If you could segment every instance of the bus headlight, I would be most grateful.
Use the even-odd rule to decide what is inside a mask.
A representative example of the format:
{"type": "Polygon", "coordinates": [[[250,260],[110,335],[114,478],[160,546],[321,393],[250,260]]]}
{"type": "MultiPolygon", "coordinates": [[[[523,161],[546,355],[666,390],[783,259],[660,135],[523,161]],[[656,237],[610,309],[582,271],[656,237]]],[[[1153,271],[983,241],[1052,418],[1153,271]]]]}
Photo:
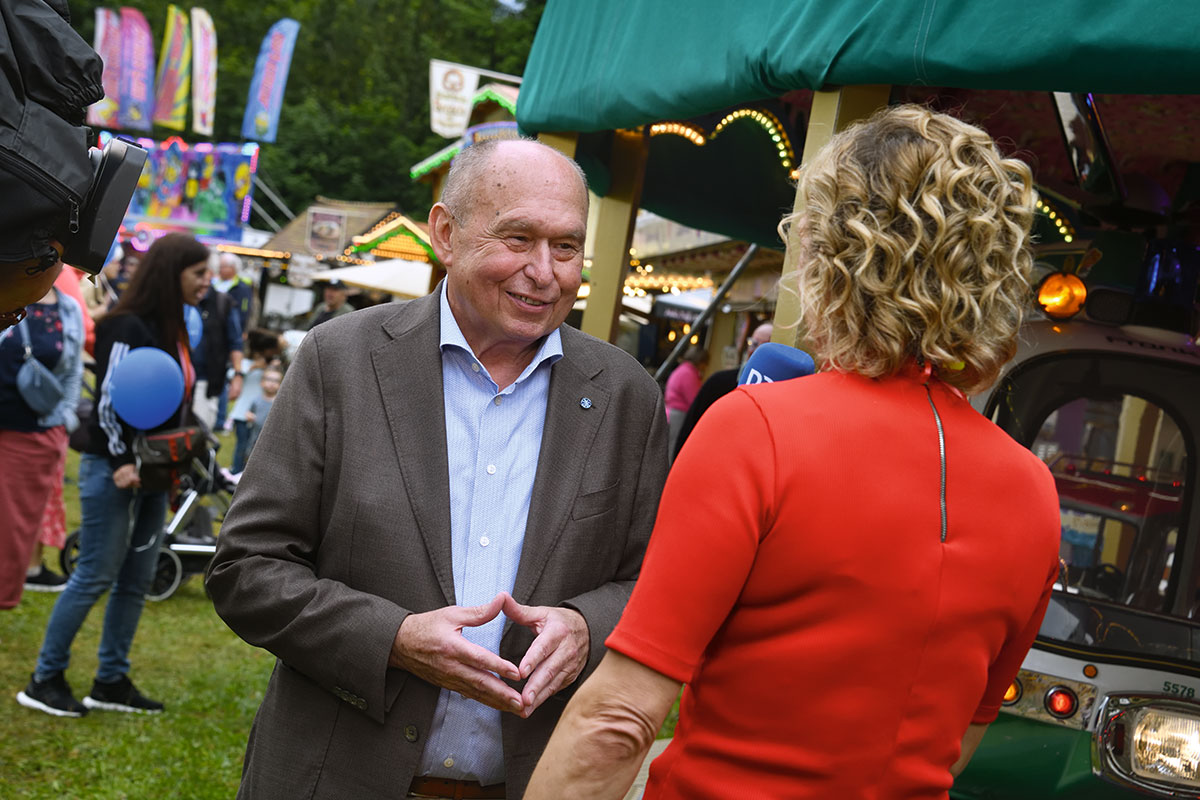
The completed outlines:
{"type": "Polygon", "coordinates": [[[1135,774],[1148,778],[1163,779],[1182,782],[1190,787],[1200,787],[1200,717],[1151,708],[1147,708],[1134,712],[1131,766],[1135,774]]]}
{"type": "Polygon", "coordinates": [[[1190,790],[1189,795],[1195,797],[1195,790],[1200,788],[1200,705],[1161,695],[1112,694],[1104,698],[1099,708],[1093,747],[1093,772],[1111,782],[1161,795],[1174,796],[1181,790],[1190,790]]]}

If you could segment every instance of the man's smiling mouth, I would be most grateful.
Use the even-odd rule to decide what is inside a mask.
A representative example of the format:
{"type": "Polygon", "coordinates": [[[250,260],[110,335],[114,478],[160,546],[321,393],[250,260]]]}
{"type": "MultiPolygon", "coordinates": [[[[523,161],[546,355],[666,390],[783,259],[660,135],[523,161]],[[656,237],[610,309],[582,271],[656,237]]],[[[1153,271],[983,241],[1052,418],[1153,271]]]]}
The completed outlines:
{"type": "Polygon", "coordinates": [[[549,302],[537,300],[524,295],[509,292],[510,296],[526,304],[534,306],[539,306],[550,305],[549,302]]]}

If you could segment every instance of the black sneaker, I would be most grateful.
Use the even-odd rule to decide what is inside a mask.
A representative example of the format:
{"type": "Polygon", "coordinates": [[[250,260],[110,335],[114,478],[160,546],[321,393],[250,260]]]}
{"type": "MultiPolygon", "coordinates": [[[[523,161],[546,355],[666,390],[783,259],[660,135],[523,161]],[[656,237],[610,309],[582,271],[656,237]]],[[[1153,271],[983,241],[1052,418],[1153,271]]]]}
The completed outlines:
{"type": "Polygon", "coordinates": [[[160,702],[145,698],[126,675],[114,682],[105,683],[95,679],[90,694],[84,698],[83,703],[87,708],[134,713],[161,713],[165,706],[160,702]]]}
{"type": "Polygon", "coordinates": [[[60,575],[49,570],[46,566],[42,565],[38,573],[32,576],[27,575],[24,584],[24,591],[53,592],[59,592],[63,591],[68,581],[67,577],[60,575]]]}
{"type": "Polygon", "coordinates": [[[88,713],[88,709],[76,700],[63,674],[60,670],[44,681],[37,681],[33,675],[27,687],[16,695],[17,702],[24,707],[41,711],[50,715],[68,717],[82,717],[88,713]]]}

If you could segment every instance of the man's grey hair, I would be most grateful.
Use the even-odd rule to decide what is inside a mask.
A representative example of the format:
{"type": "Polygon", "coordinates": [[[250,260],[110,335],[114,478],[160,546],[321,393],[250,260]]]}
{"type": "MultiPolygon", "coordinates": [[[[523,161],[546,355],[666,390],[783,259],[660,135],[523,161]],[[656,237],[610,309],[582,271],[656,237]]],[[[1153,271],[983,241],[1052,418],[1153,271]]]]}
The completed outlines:
{"type": "Polygon", "coordinates": [[[217,259],[218,266],[224,263],[231,263],[239,276],[241,274],[243,265],[242,260],[238,255],[228,252],[219,252],[217,259]]]}
{"type": "Polygon", "coordinates": [[[489,139],[469,146],[460,151],[453,160],[443,186],[440,201],[460,224],[465,222],[473,209],[474,200],[485,169],[498,147],[505,141],[522,141],[531,142],[553,153],[568,163],[578,176],[583,190],[585,217],[589,202],[587,191],[588,184],[586,174],[576,161],[554,148],[533,138],[521,137],[517,139],[489,139]]]}

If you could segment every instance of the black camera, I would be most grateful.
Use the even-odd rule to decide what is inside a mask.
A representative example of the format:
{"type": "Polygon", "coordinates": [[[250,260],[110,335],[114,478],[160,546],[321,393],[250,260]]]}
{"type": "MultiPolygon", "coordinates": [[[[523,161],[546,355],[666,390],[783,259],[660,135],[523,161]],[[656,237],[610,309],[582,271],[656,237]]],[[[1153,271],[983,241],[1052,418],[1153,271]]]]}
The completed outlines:
{"type": "Polygon", "coordinates": [[[103,150],[91,148],[89,155],[93,170],[92,182],[81,204],[71,206],[66,229],[57,236],[63,247],[62,261],[93,275],[100,271],[116,237],[148,156],[145,150],[133,144],[113,138],[107,143],[103,150]]]}
{"type": "Polygon", "coordinates": [[[139,146],[112,139],[102,151],[88,148],[91,130],[85,126],[86,108],[104,97],[101,57],[70,27],[67,0],[0,0],[0,277],[37,274],[53,267],[59,258],[92,274],[99,273],[132,197],[148,153],[139,146]]]}

